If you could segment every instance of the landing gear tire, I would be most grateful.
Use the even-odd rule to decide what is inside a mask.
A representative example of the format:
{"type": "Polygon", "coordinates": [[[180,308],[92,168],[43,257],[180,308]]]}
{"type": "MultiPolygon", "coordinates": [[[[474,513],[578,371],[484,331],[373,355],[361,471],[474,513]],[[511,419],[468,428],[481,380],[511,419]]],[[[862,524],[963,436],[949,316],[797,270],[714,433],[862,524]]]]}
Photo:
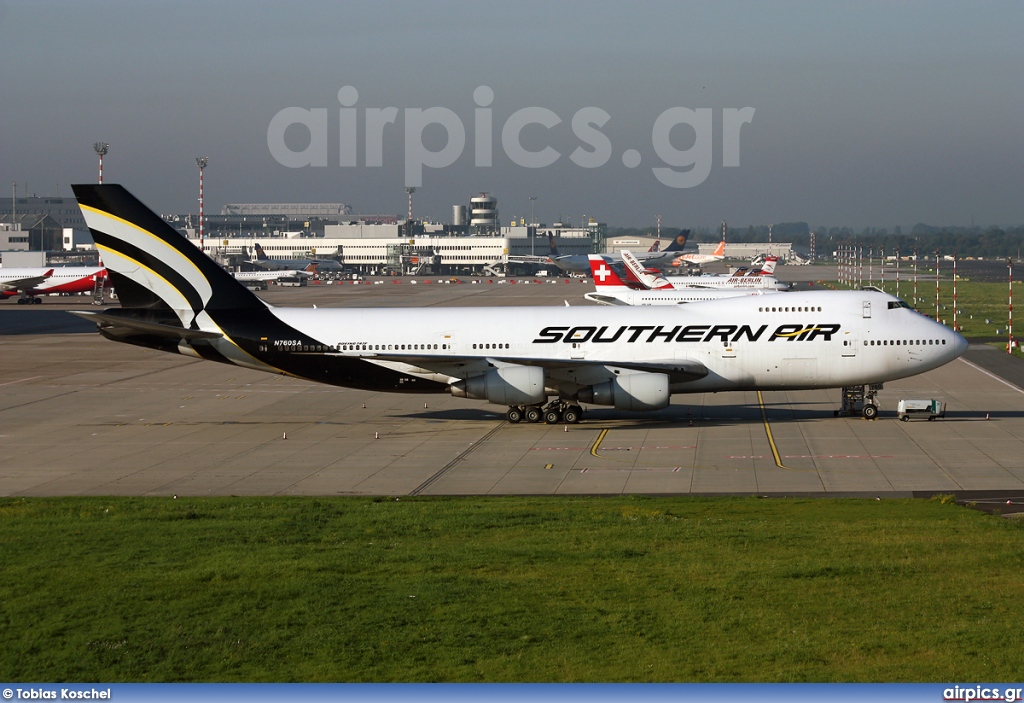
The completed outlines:
{"type": "Polygon", "coordinates": [[[506,416],[509,423],[516,424],[522,421],[524,416],[523,409],[517,406],[513,406],[508,409],[506,416]]]}
{"type": "Polygon", "coordinates": [[[579,423],[582,415],[582,409],[578,406],[569,406],[564,411],[562,415],[564,421],[568,424],[575,424],[579,423]]]}
{"type": "Polygon", "coordinates": [[[530,406],[524,409],[524,419],[529,423],[538,423],[543,418],[543,414],[540,408],[535,406],[530,406]]]}
{"type": "Polygon", "coordinates": [[[865,404],[862,411],[863,417],[868,420],[873,420],[877,418],[878,414],[878,406],[871,404],[865,404]]]}
{"type": "Polygon", "coordinates": [[[546,424],[552,425],[557,424],[561,419],[561,413],[557,410],[549,410],[544,413],[544,420],[546,424]]]}

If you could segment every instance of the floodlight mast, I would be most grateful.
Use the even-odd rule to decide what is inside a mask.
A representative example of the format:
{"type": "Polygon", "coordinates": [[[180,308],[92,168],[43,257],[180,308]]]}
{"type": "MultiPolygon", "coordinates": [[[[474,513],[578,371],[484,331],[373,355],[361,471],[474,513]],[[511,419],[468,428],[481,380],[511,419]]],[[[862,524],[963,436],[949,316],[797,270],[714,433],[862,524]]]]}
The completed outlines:
{"type": "Polygon", "coordinates": [[[1012,303],[1013,281],[1013,260],[1011,256],[1007,261],[1009,274],[1008,309],[1008,335],[1007,354],[1012,354],[1014,342],[1013,335],[1013,308],[1012,303]]]}
{"type": "Polygon", "coordinates": [[[196,162],[199,169],[199,224],[200,248],[205,254],[204,231],[203,189],[203,172],[209,161],[209,157],[196,157],[196,162]]]}
{"type": "Polygon", "coordinates": [[[531,212],[530,225],[532,229],[532,235],[531,233],[531,229],[528,228],[528,234],[530,234],[531,242],[531,256],[535,255],[536,222],[535,217],[535,203],[537,199],[537,196],[528,196],[531,203],[531,212]]]}
{"type": "Polygon", "coordinates": [[[95,142],[93,147],[99,158],[98,184],[103,184],[103,156],[109,152],[109,143],[103,142],[95,142]]]}

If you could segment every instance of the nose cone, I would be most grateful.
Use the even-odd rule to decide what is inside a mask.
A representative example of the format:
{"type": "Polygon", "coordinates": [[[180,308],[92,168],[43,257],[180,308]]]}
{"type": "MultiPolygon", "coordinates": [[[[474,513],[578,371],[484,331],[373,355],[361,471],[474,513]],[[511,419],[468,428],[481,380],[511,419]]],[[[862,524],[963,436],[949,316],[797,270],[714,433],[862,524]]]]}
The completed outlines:
{"type": "Polygon", "coordinates": [[[953,342],[955,357],[959,357],[966,352],[968,345],[968,341],[960,334],[956,332],[953,332],[953,342]]]}

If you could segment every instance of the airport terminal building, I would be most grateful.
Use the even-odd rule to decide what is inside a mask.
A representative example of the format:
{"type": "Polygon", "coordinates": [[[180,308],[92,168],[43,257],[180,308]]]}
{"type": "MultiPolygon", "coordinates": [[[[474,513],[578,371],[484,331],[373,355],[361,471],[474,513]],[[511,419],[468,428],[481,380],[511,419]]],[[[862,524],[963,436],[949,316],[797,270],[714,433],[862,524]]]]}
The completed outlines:
{"type": "MultiPolygon", "coordinates": [[[[496,275],[537,266],[551,253],[550,244],[553,240],[559,254],[588,254],[599,250],[603,242],[604,224],[595,223],[583,229],[540,225],[500,227],[496,232],[476,235],[463,228],[429,224],[400,222],[394,224],[356,222],[347,224],[323,225],[323,236],[311,236],[306,230],[277,232],[266,236],[227,236],[225,231],[211,233],[204,237],[203,245],[209,254],[227,266],[237,266],[254,257],[255,243],[259,244],[269,259],[329,258],[338,261],[348,272],[369,275],[473,274],[496,275]]],[[[190,227],[179,229],[199,246],[198,230],[190,227]]]]}
{"type": "Polygon", "coordinates": [[[350,206],[340,203],[228,204],[219,214],[205,217],[203,242],[199,242],[198,219],[193,215],[165,216],[165,220],[229,268],[244,266],[246,261],[254,258],[257,243],[269,259],[288,260],[315,258],[336,260],[347,272],[364,275],[479,274],[534,273],[555,246],[558,254],[586,254],[603,251],[606,226],[591,219],[584,227],[529,225],[522,221],[503,227],[498,217],[497,200],[484,192],[470,199],[470,205],[453,205],[452,223],[444,224],[402,219],[394,215],[353,215],[350,206]]]}

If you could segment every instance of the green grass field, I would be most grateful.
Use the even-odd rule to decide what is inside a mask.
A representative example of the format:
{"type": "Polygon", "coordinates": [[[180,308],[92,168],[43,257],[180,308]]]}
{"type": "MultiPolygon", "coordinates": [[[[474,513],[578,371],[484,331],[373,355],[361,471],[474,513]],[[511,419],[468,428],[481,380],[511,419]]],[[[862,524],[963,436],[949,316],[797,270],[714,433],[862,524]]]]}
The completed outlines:
{"type": "Polygon", "coordinates": [[[11,681],[923,681],[1018,681],[1024,665],[1018,634],[1024,629],[1024,524],[938,501],[560,497],[473,499],[5,499],[0,502],[0,679],[11,681]]]}

